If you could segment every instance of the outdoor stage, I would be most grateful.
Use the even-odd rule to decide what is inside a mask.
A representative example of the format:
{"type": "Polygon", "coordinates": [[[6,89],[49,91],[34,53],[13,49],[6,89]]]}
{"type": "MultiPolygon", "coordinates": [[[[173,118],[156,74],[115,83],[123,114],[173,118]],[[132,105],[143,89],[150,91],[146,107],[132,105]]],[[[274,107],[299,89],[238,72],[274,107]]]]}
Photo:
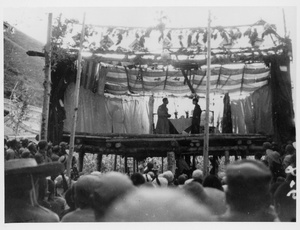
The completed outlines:
{"type": "MultiPolygon", "coordinates": [[[[85,153],[89,153],[101,155],[118,155],[126,158],[131,157],[138,161],[146,159],[148,157],[167,157],[168,152],[174,152],[176,156],[182,155],[199,156],[203,156],[203,148],[204,134],[139,134],[100,134],[76,133],[75,138],[75,151],[80,153],[82,159],[85,153]]],[[[209,133],[209,156],[225,156],[229,157],[231,155],[245,157],[263,151],[262,146],[263,142],[268,141],[268,136],[257,134],[246,134],[248,135],[235,134],[209,133]]],[[[69,142],[70,137],[70,133],[64,133],[63,138],[64,141],[69,142]]],[[[82,162],[79,158],[79,169],[83,168],[82,162]]]]}

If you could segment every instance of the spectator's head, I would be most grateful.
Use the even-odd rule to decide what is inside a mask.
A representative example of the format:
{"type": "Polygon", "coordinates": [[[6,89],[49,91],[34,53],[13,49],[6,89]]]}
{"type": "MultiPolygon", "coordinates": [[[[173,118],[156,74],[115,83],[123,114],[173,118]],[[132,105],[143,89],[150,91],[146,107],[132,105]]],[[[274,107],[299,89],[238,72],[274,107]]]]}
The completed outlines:
{"type": "Polygon", "coordinates": [[[59,146],[58,145],[54,145],[56,146],[53,146],[52,151],[53,153],[58,154],[59,150],[59,146]]]}
{"type": "Polygon", "coordinates": [[[145,179],[143,175],[140,173],[133,173],[130,178],[135,186],[139,186],[145,183],[145,179]]]}
{"type": "Polygon", "coordinates": [[[170,222],[174,221],[178,222],[199,221],[208,221],[212,220],[210,211],[204,206],[200,205],[189,195],[180,190],[167,188],[157,189],[142,188],[134,191],[135,192],[130,193],[123,199],[115,203],[112,208],[110,208],[103,221],[112,222],[170,222]]]}
{"type": "Polygon", "coordinates": [[[169,170],[167,171],[165,171],[162,175],[163,177],[167,179],[169,185],[170,184],[173,182],[174,178],[174,177],[173,173],[169,170]]]}
{"type": "Polygon", "coordinates": [[[147,164],[147,168],[148,170],[152,170],[154,166],[155,165],[151,162],[148,162],[147,164]]]}
{"type": "Polygon", "coordinates": [[[125,194],[135,189],[135,187],[132,182],[128,176],[118,172],[109,172],[98,178],[100,179],[99,186],[96,187],[98,188],[94,191],[93,198],[93,206],[95,213],[96,220],[100,220],[111,206],[111,205],[119,199],[122,199],[125,194]]]}
{"type": "Polygon", "coordinates": [[[279,146],[277,142],[272,142],[271,146],[272,144],[272,150],[275,151],[279,152],[280,150],[279,146]]]}
{"type": "Polygon", "coordinates": [[[210,175],[206,176],[203,182],[203,186],[205,187],[209,187],[217,189],[221,191],[223,191],[223,189],[222,184],[220,180],[217,176],[213,175],[210,175]]]}
{"type": "Polygon", "coordinates": [[[186,176],[182,174],[182,175],[179,176],[177,180],[179,186],[180,185],[184,185],[184,184],[186,180],[186,176]]]}
{"type": "Polygon", "coordinates": [[[8,147],[13,148],[11,149],[15,149],[17,147],[18,143],[19,142],[15,139],[12,139],[7,142],[8,147]]]}
{"type": "Polygon", "coordinates": [[[226,209],[225,193],[221,191],[214,188],[208,188],[210,187],[204,188],[201,184],[193,182],[187,184],[183,186],[183,190],[187,193],[193,196],[199,203],[199,204],[204,205],[209,208],[211,212],[215,215],[220,215],[225,213],[226,209]]]}
{"type": "Polygon", "coordinates": [[[96,176],[92,175],[82,175],[77,181],[74,185],[74,196],[76,207],[82,209],[87,208],[91,208],[92,206],[92,195],[97,187],[100,185],[100,178],[96,176]]]}
{"type": "Polygon", "coordinates": [[[22,147],[26,148],[27,147],[29,142],[28,139],[24,138],[26,139],[23,139],[21,143],[22,147]]]}
{"type": "Polygon", "coordinates": [[[295,151],[295,150],[292,144],[287,144],[285,148],[285,153],[289,155],[292,155],[295,151]]]}
{"type": "Polygon", "coordinates": [[[28,148],[31,153],[36,153],[37,151],[36,144],[34,142],[30,142],[32,143],[29,143],[27,148],[28,148]]]}
{"type": "Polygon", "coordinates": [[[242,161],[237,161],[229,165],[226,170],[226,177],[227,185],[226,196],[226,200],[231,210],[241,213],[254,213],[263,210],[269,206],[271,201],[270,184],[272,177],[270,170],[265,166],[262,162],[254,160],[240,160],[242,161]]]}
{"type": "Polygon", "coordinates": [[[152,182],[153,186],[154,184],[154,187],[159,188],[164,188],[168,186],[168,180],[161,175],[163,174],[161,174],[157,177],[156,176],[152,182]]]}
{"type": "Polygon", "coordinates": [[[277,188],[275,193],[274,196],[274,204],[275,210],[281,222],[295,222],[296,220],[296,187],[294,183],[293,186],[290,186],[290,183],[284,182],[277,188]]]}
{"type": "Polygon", "coordinates": [[[201,181],[202,184],[203,180],[203,171],[199,169],[197,169],[193,171],[192,176],[193,179],[199,181],[201,181]]]}
{"type": "Polygon", "coordinates": [[[264,142],[263,144],[263,148],[264,150],[271,149],[272,149],[272,146],[270,142],[264,142]]]}
{"type": "Polygon", "coordinates": [[[27,148],[25,150],[24,148],[22,152],[21,153],[21,158],[29,158],[31,153],[30,152],[27,148]]]}
{"type": "Polygon", "coordinates": [[[38,142],[38,149],[41,151],[45,150],[46,151],[48,147],[48,142],[46,140],[42,140],[38,142]]]}

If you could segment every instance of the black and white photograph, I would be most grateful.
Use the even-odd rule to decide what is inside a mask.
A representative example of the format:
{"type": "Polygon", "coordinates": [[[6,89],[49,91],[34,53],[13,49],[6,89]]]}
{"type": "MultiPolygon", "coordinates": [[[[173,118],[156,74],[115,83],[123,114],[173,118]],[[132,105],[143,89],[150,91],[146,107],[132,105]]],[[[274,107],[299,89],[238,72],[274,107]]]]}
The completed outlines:
{"type": "Polygon", "coordinates": [[[1,97],[4,114],[1,124],[4,141],[4,159],[1,164],[2,182],[2,226],[6,229],[18,229],[26,226],[44,228],[95,228],[157,229],[174,228],[212,228],[213,224],[223,228],[240,229],[250,224],[269,224],[273,227],[286,228],[280,222],[289,223],[288,229],[296,229],[298,220],[296,180],[297,79],[299,20],[297,1],[289,0],[275,4],[270,1],[255,1],[250,3],[210,1],[76,1],[12,1],[4,1],[2,8],[3,27],[1,97]]]}

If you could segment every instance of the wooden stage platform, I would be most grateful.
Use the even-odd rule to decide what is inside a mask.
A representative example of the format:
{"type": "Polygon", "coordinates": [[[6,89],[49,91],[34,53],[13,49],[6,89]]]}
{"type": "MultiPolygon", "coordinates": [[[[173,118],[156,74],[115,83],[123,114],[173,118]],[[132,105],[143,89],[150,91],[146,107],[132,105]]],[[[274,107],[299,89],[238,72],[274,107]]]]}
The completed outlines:
{"type": "MultiPolygon", "coordinates": [[[[101,154],[109,155],[110,154],[128,157],[132,157],[138,160],[144,159],[148,157],[166,157],[168,152],[173,152],[177,155],[192,155],[196,156],[203,155],[203,146],[204,134],[139,134],[98,134],[76,133],[75,138],[75,151],[84,153],[101,154]]],[[[247,135],[235,134],[209,133],[209,155],[222,155],[225,151],[229,151],[229,155],[253,155],[258,152],[262,152],[262,143],[268,140],[268,136],[257,134],[245,134],[247,135]]],[[[64,133],[63,138],[64,141],[69,142],[70,137],[70,133],[64,133]]]]}

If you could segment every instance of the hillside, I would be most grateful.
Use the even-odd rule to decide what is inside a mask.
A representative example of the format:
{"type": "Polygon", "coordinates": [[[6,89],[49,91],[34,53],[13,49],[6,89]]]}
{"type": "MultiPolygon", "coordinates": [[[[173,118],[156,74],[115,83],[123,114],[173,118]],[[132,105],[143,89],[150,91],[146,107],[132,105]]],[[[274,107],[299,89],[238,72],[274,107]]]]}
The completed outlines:
{"type": "Polygon", "coordinates": [[[20,31],[15,29],[14,33],[10,33],[6,32],[3,33],[4,41],[4,97],[9,98],[12,90],[17,82],[23,81],[26,87],[32,96],[31,99],[30,104],[38,107],[42,107],[43,99],[43,88],[44,74],[43,70],[44,66],[44,58],[38,57],[30,57],[25,53],[30,50],[43,52],[43,44],[20,31]]]}

